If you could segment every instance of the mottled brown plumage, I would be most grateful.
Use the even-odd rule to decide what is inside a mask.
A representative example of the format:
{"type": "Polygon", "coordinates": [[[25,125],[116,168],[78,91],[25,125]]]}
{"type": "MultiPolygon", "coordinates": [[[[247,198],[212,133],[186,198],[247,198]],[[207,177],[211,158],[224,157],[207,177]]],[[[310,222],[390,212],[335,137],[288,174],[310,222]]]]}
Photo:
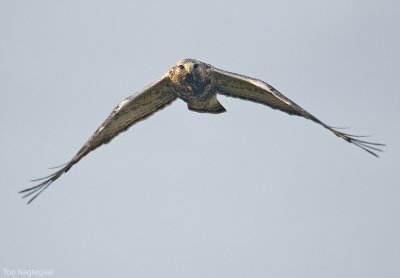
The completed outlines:
{"type": "Polygon", "coordinates": [[[309,119],[321,125],[348,142],[352,143],[377,157],[377,152],[382,150],[377,147],[384,145],[360,140],[351,135],[340,132],[325,124],[292,101],[268,84],[260,80],[218,69],[210,65],[194,59],[185,59],[180,61],[158,81],[150,85],[139,92],[123,100],[111,113],[72,159],[59,170],[49,176],[32,181],[40,181],[39,184],[21,191],[25,197],[31,196],[28,202],[29,204],[52,183],[90,152],[107,143],[134,124],[150,116],[170,104],[177,98],[186,102],[189,110],[206,113],[221,113],[227,110],[217,101],[217,94],[228,96],[260,103],[287,113],[309,119]]]}

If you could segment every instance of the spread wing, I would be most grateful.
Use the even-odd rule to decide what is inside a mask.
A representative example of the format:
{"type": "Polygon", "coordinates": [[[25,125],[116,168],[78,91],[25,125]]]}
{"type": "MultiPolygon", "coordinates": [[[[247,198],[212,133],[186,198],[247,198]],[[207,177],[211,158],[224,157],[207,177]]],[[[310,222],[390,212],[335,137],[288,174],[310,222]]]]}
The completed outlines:
{"type": "Polygon", "coordinates": [[[209,72],[213,80],[214,84],[222,95],[243,99],[263,104],[275,109],[282,111],[291,115],[297,115],[311,120],[321,125],[329,130],[339,137],[363,149],[374,156],[378,157],[377,152],[383,151],[377,147],[385,145],[357,139],[364,136],[357,136],[348,134],[341,132],[322,122],[268,84],[260,80],[242,75],[221,70],[214,67],[210,67],[209,72]]]}
{"type": "Polygon", "coordinates": [[[23,197],[31,196],[27,204],[31,202],[51,184],[89,153],[104,144],[106,144],[119,134],[127,129],[134,124],[148,117],[173,102],[176,98],[175,92],[170,84],[170,79],[166,76],[160,80],[150,85],[139,92],[128,97],[118,104],[112,112],[71,160],[65,164],[61,166],[62,168],[56,172],[46,177],[31,181],[41,181],[38,185],[25,189],[19,192],[25,194],[23,197]]]}

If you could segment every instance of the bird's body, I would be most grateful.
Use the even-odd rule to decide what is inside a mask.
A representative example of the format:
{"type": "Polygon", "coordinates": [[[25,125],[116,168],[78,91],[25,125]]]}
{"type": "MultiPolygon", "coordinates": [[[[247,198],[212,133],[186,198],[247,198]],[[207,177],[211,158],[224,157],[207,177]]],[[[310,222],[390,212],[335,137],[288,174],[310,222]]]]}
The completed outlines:
{"type": "Polygon", "coordinates": [[[178,98],[187,103],[189,110],[208,113],[221,113],[226,111],[216,98],[217,92],[212,77],[208,72],[211,66],[204,63],[200,64],[200,62],[193,59],[184,59],[178,63],[178,65],[171,69],[167,74],[170,80],[178,98]]]}
{"type": "Polygon", "coordinates": [[[218,69],[210,65],[194,59],[183,59],[168,71],[161,79],[119,103],[107,118],[72,159],[56,172],[46,177],[33,181],[41,181],[39,184],[21,191],[25,197],[32,196],[28,202],[32,201],[52,183],[90,152],[107,143],[134,124],[150,116],[171,103],[178,98],[187,103],[188,109],[197,112],[218,114],[227,111],[217,100],[217,94],[228,96],[263,104],[286,113],[303,117],[311,120],[321,125],[343,139],[358,146],[376,157],[376,151],[382,151],[376,147],[384,144],[373,143],[357,139],[353,136],[336,130],[322,122],[282,94],[270,85],[260,80],[234,73],[218,69]]]}

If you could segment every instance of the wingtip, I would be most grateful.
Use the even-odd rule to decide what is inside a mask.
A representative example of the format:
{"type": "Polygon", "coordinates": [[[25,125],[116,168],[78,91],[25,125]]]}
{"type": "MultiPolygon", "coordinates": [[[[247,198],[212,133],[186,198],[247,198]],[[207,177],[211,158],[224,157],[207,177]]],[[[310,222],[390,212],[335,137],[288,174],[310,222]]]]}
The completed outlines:
{"type": "Polygon", "coordinates": [[[19,191],[18,193],[21,194],[25,194],[21,197],[24,199],[30,196],[32,197],[28,200],[27,204],[29,204],[34,200],[49,186],[56,180],[65,172],[67,168],[65,167],[54,173],[43,178],[42,178],[31,180],[31,182],[33,182],[42,181],[38,184],[19,191]]]}
{"type": "Polygon", "coordinates": [[[22,190],[17,193],[21,194],[25,194],[21,197],[24,199],[30,197],[28,196],[32,196],[27,202],[28,206],[31,203],[53,182],[51,181],[53,180],[49,179],[37,185],[22,190]]]}
{"type": "Polygon", "coordinates": [[[358,138],[362,138],[369,137],[371,136],[359,135],[355,135],[346,133],[339,131],[331,126],[325,124],[321,122],[320,122],[324,127],[328,129],[332,132],[337,136],[343,139],[348,142],[353,144],[367,152],[377,158],[379,158],[380,157],[377,152],[383,152],[383,149],[382,149],[378,147],[382,147],[386,146],[386,144],[367,141],[358,139],[358,138]]]}

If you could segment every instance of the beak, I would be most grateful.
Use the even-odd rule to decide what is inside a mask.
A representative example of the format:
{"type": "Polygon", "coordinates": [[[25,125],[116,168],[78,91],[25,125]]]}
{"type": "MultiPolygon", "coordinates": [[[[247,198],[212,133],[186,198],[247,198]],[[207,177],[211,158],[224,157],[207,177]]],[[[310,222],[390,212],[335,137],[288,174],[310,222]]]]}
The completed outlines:
{"type": "Polygon", "coordinates": [[[194,64],[192,63],[188,63],[184,65],[184,66],[186,70],[189,74],[193,71],[193,68],[194,64]]]}

